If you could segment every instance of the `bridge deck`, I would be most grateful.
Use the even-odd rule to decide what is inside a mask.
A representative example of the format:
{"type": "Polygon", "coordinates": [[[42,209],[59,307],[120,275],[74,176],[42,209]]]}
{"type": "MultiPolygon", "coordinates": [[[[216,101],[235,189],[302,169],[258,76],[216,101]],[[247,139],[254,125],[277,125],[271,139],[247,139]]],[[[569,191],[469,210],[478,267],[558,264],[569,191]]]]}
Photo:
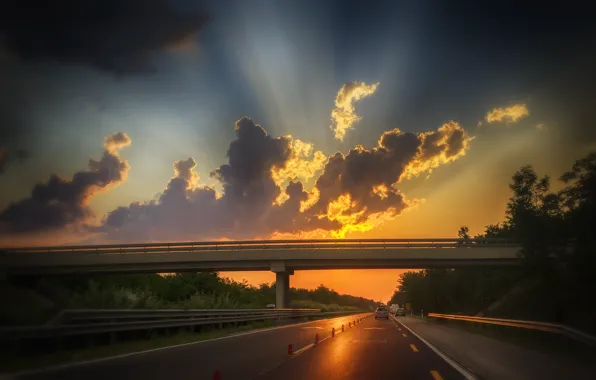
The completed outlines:
{"type": "Polygon", "coordinates": [[[0,258],[0,268],[8,274],[34,275],[39,274],[88,273],[124,273],[202,271],[270,271],[274,267],[281,267],[285,270],[408,268],[420,268],[495,265],[511,265],[518,261],[519,246],[507,241],[492,239],[468,241],[464,243],[458,239],[369,239],[365,240],[297,240],[269,241],[169,243],[55,247],[6,248],[0,258]]]}

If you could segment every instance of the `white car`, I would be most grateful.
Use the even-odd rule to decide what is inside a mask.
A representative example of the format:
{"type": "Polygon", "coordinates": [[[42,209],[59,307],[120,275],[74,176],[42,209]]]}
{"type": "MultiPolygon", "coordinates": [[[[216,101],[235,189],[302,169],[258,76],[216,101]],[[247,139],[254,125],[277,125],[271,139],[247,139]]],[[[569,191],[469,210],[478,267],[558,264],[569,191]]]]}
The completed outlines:
{"type": "Polygon", "coordinates": [[[389,319],[389,315],[388,311],[386,307],[378,307],[375,312],[375,319],[389,319]]]}

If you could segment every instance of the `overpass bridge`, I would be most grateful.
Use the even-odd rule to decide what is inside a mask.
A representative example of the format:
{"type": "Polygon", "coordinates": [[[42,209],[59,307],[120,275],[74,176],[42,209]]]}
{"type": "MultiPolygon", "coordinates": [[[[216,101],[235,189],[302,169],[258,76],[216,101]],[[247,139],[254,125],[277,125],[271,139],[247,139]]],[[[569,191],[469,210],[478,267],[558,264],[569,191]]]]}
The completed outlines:
{"type": "Polygon", "coordinates": [[[103,245],[6,248],[0,250],[0,273],[6,276],[31,276],[99,273],[108,274],[159,273],[208,271],[271,271],[276,273],[276,306],[282,308],[288,305],[289,277],[297,270],[420,268],[452,268],[468,266],[493,266],[516,265],[521,245],[502,239],[473,239],[469,240],[437,238],[433,239],[378,239],[264,240],[103,245]]]}

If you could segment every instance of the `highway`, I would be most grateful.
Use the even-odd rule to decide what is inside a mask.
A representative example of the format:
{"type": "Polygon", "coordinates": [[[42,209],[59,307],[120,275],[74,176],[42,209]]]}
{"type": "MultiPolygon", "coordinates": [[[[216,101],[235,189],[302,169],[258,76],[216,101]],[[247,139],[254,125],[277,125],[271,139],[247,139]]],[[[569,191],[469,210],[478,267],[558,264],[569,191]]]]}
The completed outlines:
{"type": "Polygon", "coordinates": [[[7,378],[14,379],[73,379],[100,380],[161,379],[173,380],[180,379],[317,379],[391,379],[395,378],[416,379],[463,379],[461,375],[422,342],[392,320],[375,320],[371,313],[278,327],[258,332],[250,332],[228,337],[175,347],[71,366],[60,367],[54,370],[34,373],[25,373],[7,378]],[[291,343],[293,354],[288,356],[288,347],[291,343]],[[351,328],[352,321],[361,320],[351,328]],[[314,345],[316,334],[320,340],[314,345]],[[332,338],[332,328],[337,331],[332,338]],[[345,329],[341,333],[342,323],[345,329]]]}

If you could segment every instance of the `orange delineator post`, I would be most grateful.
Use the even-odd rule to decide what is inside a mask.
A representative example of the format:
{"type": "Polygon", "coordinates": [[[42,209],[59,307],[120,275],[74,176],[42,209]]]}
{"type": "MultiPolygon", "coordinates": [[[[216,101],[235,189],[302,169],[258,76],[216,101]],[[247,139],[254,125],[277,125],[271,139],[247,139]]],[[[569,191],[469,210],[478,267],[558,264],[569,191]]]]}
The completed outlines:
{"type": "Polygon", "coordinates": [[[343,333],[344,331],[344,327],[343,323],[341,327],[342,331],[343,333]]]}
{"type": "Polygon", "coordinates": [[[221,375],[219,371],[215,371],[213,376],[213,380],[221,380],[221,375]]]}
{"type": "Polygon", "coordinates": [[[293,348],[292,344],[289,344],[288,347],[288,355],[293,355],[293,348]]]}
{"type": "Polygon", "coordinates": [[[319,338],[318,334],[319,333],[315,334],[315,342],[313,343],[318,344],[319,340],[319,338]]]}
{"type": "Polygon", "coordinates": [[[332,328],[332,337],[336,336],[335,335],[335,328],[332,328]]]}

